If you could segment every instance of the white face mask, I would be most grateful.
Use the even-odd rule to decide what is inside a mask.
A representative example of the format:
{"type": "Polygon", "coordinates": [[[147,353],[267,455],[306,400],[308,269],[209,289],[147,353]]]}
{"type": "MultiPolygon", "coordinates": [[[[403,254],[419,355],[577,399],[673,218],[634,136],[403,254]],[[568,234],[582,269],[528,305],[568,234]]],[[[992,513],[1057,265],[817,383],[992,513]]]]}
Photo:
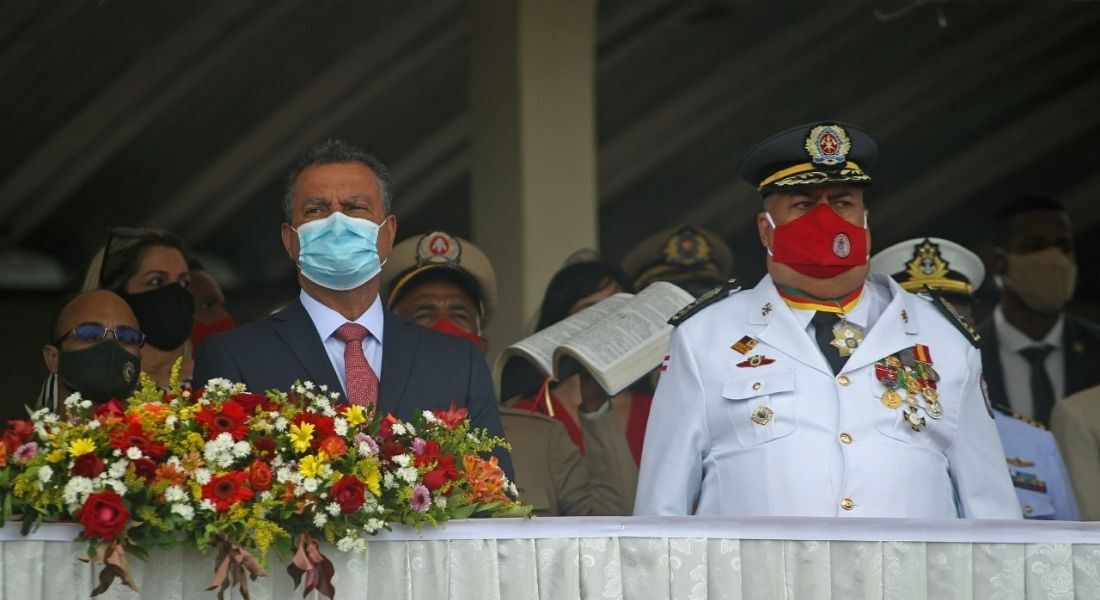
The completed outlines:
{"type": "Polygon", "coordinates": [[[1011,290],[1028,306],[1038,312],[1046,314],[1055,314],[1061,311],[1065,304],[1072,298],[1076,283],[1077,265],[1073,260],[1058,248],[1051,247],[1041,251],[1025,254],[1007,253],[1008,267],[1002,279],[1005,287],[1011,290]]]}

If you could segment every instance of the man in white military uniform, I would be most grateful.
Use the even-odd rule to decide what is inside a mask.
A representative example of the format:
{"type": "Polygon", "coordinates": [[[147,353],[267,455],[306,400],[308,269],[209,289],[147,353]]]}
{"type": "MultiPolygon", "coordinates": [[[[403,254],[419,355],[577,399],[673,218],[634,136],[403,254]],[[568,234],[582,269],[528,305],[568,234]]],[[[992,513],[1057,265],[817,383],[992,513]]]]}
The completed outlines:
{"type": "MultiPolygon", "coordinates": [[[[1006,405],[992,405],[994,419],[1005,453],[1005,459],[1024,518],[1032,519],[1079,520],[1079,512],[1072,492],[1066,467],[1054,436],[1040,423],[1016,412],[1006,405]]],[[[943,296],[970,322],[974,288],[983,282],[985,270],[981,260],[976,254],[949,240],[929,237],[904,241],[883,250],[871,258],[871,272],[888,274],[907,291],[917,293],[933,290],[943,296]]]]}
{"type": "Polygon", "coordinates": [[[727,289],[703,297],[676,316],[668,364],[657,389],[644,448],[635,515],[749,515],[941,518],[1020,518],[995,426],[982,399],[979,354],[964,323],[942,313],[945,309],[905,291],[883,274],[867,278],[869,243],[862,189],[871,179],[864,170],[877,158],[877,145],[865,131],[838,123],[818,123],[789,129],[753,147],[742,162],[741,173],[765,197],[757,228],[768,251],[768,274],[755,289],[733,294],[727,289]]]}

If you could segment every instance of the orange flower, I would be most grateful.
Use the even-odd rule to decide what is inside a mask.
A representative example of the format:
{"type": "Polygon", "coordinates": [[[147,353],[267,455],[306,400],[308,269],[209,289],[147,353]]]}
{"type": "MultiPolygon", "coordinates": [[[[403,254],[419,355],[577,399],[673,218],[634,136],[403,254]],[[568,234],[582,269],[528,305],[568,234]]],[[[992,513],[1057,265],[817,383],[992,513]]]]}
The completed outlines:
{"type": "Polygon", "coordinates": [[[0,468],[6,467],[7,463],[7,450],[6,445],[0,443],[0,468]]]}
{"type": "Polygon", "coordinates": [[[346,454],[347,450],[347,446],[343,439],[338,436],[334,435],[328,437],[321,441],[319,448],[319,451],[324,453],[330,457],[337,458],[346,454]]]}
{"type": "Polygon", "coordinates": [[[505,476],[498,464],[497,458],[493,456],[486,460],[474,455],[465,455],[463,459],[463,464],[469,486],[468,496],[471,502],[485,503],[496,502],[505,502],[509,501],[503,490],[505,476]]]}
{"type": "Polygon", "coordinates": [[[187,477],[186,473],[177,470],[174,464],[170,463],[158,465],[155,471],[154,478],[154,485],[164,483],[168,486],[175,485],[181,485],[186,481],[187,477]]]}

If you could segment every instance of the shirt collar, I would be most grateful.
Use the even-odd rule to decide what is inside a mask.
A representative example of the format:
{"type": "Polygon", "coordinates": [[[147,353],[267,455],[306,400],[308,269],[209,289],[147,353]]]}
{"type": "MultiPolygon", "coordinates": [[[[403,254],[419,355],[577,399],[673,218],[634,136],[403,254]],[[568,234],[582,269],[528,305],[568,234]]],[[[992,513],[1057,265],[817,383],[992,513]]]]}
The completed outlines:
{"type": "MultiPolygon", "coordinates": [[[[311,296],[303,289],[300,294],[300,301],[312,320],[322,342],[328,340],[338,328],[348,322],[344,316],[311,296]]],[[[364,326],[379,343],[383,343],[384,315],[380,299],[377,295],[375,300],[366,311],[353,321],[364,326]]]]}
{"type": "MultiPolygon", "coordinates": [[[[867,297],[869,290],[865,283],[862,293],[858,298],[855,305],[847,312],[842,314],[846,321],[861,328],[866,328],[870,314],[869,307],[870,303],[867,297]]],[[[797,323],[804,328],[808,326],[817,311],[812,309],[802,309],[788,306],[797,323]]]]}
{"type": "Polygon", "coordinates": [[[1003,313],[1002,307],[999,303],[994,309],[993,318],[999,346],[1004,349],[1014,354],[1025,348],[1043,345],[1049,345],[1057,349],[1062,349],[1065,313],[1061,313],[1054,325],[1043,340],[1035,341],[1006,320],[1003,313]]]}

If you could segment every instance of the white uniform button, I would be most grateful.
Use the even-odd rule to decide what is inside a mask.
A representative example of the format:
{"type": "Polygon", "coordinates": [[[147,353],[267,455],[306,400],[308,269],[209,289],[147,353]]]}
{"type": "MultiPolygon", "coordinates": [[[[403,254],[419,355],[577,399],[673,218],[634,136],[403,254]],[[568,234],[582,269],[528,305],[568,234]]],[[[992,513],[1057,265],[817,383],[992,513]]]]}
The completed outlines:
{"type": "Polygon", "coordinates": [[[838,383],[843,386],[846,386],[850,384],[850,379],[845,375],[840,375],[837,379],[838,383]]]}
{"type": "Polygon", "coordinates": [[[839,436],[840,441],[845,444],[851,444],[853,440],[852,436],[847,433],[841,433],[839,436]]]}
{"type": "Polygon", "coordinates": [[[761,389],[762,385],[760,382],[755,382],[754,384],[753,382],[752,388],[753,390],[757,390],[761,389]]]}
{"type": "Polygon", "coordinates": [[[843,509],[847,511],[851,511],[855,507],[855,503],[850,497],[846,497],[842,499],[840,504],[843,509]]]}

